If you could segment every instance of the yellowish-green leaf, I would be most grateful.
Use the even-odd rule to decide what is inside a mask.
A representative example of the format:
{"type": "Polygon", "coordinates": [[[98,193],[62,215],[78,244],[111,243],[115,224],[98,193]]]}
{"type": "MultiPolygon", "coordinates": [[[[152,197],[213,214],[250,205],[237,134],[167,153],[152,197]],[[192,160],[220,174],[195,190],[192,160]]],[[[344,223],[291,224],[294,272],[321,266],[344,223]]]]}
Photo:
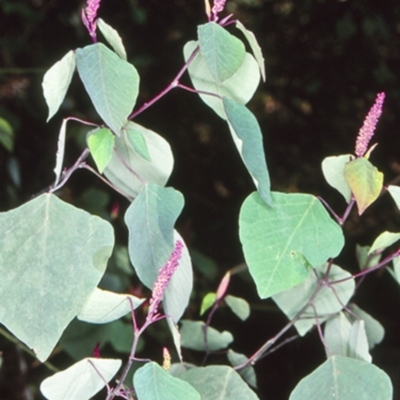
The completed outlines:
{"type": "Polygon", "coordinates": [[[365,158],[358,158],[346,164],[344,171],[345,178],[351,189],[357,204],[359,215],[361,215],[378,197],[381,192],[383,184],[383,174],[365,158]]]}
{"type": "Polygon", "coordinates": [[[202,315],[210,308],[214,305],[216,298],[216,293],[214,293],[210,292],[205,295],[202,301],[200,313],[200,315],[202,315]]]}
{"type": "Polygon", "coordinates": [[[107,128],[100,128],[90,132],[87,139],[89,148],[98,169],[101,174],[107,166],[111,159],[114,145],[115,137],[111,131],[107,128]]]}

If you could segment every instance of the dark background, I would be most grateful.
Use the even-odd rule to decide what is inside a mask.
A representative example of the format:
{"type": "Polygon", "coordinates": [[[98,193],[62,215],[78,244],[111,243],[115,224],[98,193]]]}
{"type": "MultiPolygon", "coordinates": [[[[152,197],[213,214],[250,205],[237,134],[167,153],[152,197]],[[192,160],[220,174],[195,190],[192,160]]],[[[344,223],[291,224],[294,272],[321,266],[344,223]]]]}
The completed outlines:
{"type": "MultiPolygon", "coordinates": [[[[249,105],[261,125],[273,190],[288,192],[304,192],[323,196],[339,214],[346,207],[341,197],[324,181],[320,165],[325,156],[353,153],[357,133],[378,92],[384,91],[386,95],[383,114],[373,141],[379,142],[371,160],[385,175],[385,184],[396,178],[400,172],[400,134],[399,130],[400,92],[400,4],[394,0],[302,0],[228,0],[226,13],[231,13],[256,35],[265,56],[267,79],[259,88],[249,105]]],[[[50,122],[46,124],[47,110],[41,91],[43,73],[69,50],[90,44],[90,39],[80,20],[82,1],[40,0],[0,0],[0,115],[11,123],[15,132],[15,147],[11,154],[0,146],[0,212],[16,207],[52,183],[56,145],[62,118],[71,115],[99,122],[79,81],[75,76],[63,107],[50,122]]],[[[235,149],[226,126],[196,95],[176,89],[137,118],[137,122],[163,135],[171,144],[175,158],[175,168],[169,184],[184,193],[186,205],[177,226],[191,249],[210,258],[215,266],[204,275],[197,265],[193,301],[188,311],[188,317],[197,318],[202,295],[215,289],[226,270],[243,262],[237,223],[240,205],[254,187],[235,149]]],[[[120,32],[130,60],[138,69],[141,79],[138,106],[149,100],[168,84],[183,64],[182,48],[186,41],[196,39],[196,25],[206,22],[203,0],[103,0],[98,15],[120,32]]],[[[372,351],[374,362],[389,374],[395,387],[395,398],[400,398],[399,376],[400,372],[400,286],[386,273],[379,271],[366,279],[355,296],[355,302],[381,322],[386,331],[385,340],[372,351]]],[[[324,361],[324,350],[315,331],[282,348],[256,365],[260,399],[287,399],[297,382],[324,361]]],[[[217,312],[212,326],[232,331],[235,338],[233,350],[249,355],[284,326],[286,319],[271,301],[259,301],[246,272],[233,277],[230,293],[247,299],[252,305],[252,316],[243,324],[225,308],[217,312]]],[[[357,271],[354,255],[354,243],[369,244],[382,230],[399,231],[400,216],[392,201],[386,195],[369,208],[360,220],[354,212],[344,228],[348,243],[337,263],[350,271],[357,271]]],[[[48,371],[4,339],[0,338],[3,361],[0,377],[0,399],[28,399],[48,371]]],[[[122,216],[128,204],[87,171],[78,171],[59,194],[67,201],[82,206],[82,197],[88,185],[106,194],[105,211],[109,214],[114,204],[120,205],[121,215],[114,222],[121,244],[126,237],[122,216]]],[[[85,131],[76,124],[69,123],[66,165],[71,165],[79,153],[85,131]]],[[[151,340],[160,348],[156,338],[150,340],[143,354],[150,355],[151,340]]],[[[53,362],[67,362],[59,355],[53,362]]],[[[191,84],[186,76],[182,83],[191,84]]]]}

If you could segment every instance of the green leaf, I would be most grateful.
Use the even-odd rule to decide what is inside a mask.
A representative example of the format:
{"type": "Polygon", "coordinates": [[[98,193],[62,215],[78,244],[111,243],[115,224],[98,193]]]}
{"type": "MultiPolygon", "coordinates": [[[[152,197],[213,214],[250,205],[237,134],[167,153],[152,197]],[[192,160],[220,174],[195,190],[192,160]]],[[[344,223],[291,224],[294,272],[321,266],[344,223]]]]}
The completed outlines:
{"type": "Polygon", "coordinates": [[[348,155],[333,156],[325,158],[322,163],[322,170],[325,178],[329,185],[331,186],[341,193],[347,203],[349,203],[351,199],[351,189],[348,184],[345,178],[344,172],[346,164],[351,161],[353,155],[347,154],[348,155]]]}
{"type": "Polygon", "coordinates": [[[114,50],[119,57],[124,60],[127,60],[126,50],[125,49],[122,40],[117,31],[100,18],[98,18],[96,24],[97,26],[104,37],[114,50]]]}
{"type": "Polygon", "coordinates": [[[110,322],[118,319],[131,312],[133,307],[134,310],[141,305],[146,299],[140,299],[134,296],[127,294],[122,294],[96,288],[89,297],[80,311],[77,316],[78,320],[96,324],[101,324],[110,322]]]}
{"type": "Polygon", "coordinates": [[[400,211],[400,187],[398,186],[393,185],[389,185],[387,189],[393,199],[394,200],[397,207],[400,211]]]}
{"type": "Polygon", "coordinates": [[[316,267],[324,263],[328,258],[338,256],[344,244],[344,238],[340,226],[334,222],[316,197],[305,194],[286,194],[273,192],[272,197],[274,204],[273,208],[267,206],[257,193],[252,193],[245,201],[242,206],[239,219],[239,233],[246,261],[250,272],[256,284],[258,293],[261,298],[267,298],[275,294],[290,288],[304,281],[308,276],[309,265],[316,267]]]}
{"type": "Polygon", "coordinates": [[[187,247],[182,238],[177,231],[174,230],[174,245],[178,240],[183,243],[182,254],[177,268],[171,278],[164,292],[163,301],[164,312],[171,317],[176,325],[183,314],[189,302],[193,284],[193,276],[191,260],[187,247]]]}
{"type": "Polygon", "coordinates": [[[243,105],[236,103],[224,97],[223,101],[231,134],[241,156],[254,182],[261,197],[271,207],[273,203],[271,198],[270,187],[271,185],[268,170],[265,159],[262,140],[262,135],[257,121],[253,114],[243,105]]]}
{"type": "Polygon", "coordinates": [[[375,266],[379,262],[381,258],[381,254],[370,254],[370,246],[361,246],[357,244],[356,247],[356,255],[360,270],[364,270],[375,266]]]}
{"type": "Polygon", "coordinates": [[[105,176],[120,190],[128,196],[135,198],[143,188],[146,182],[153,183],[164,187],[172,172],[174,162],[172,152],[168,143],[160,135],[133,122],[128,122],[119,137],[115,137],[115,146],[111,160],[106,168],[104,172],[105,176]],[[140,132],[145,140],[151,162],[141,156],[131,144],[128,133],[131,129],[140,132]]]}
{"type": "Polygon", "coordinates": [[[160,366],[154,362],[149,362],[137,370],[134,375],[133,382],[134,387],[139,400],[201,400],[201,397],[197,390],[191,385],[183,380],[175,377],[168,373],[160,366]]]}
{"type": "Polygon", "coordinates": [[[393,391],[391,382],[388,376],[381,370],[372,364],[364,361],[338,356],[332,356],[319,367],[306,377],[302,379],[290,395],[290,400],[330,400],[356,400],[391,400],[393,395],[393,391]]]}
{"type": "Polygon", "coordinates": [[[370,362],[373,360],[369,353],[368,342],[363,320],[350,321],[342,311],[334,317],[330,319],[325,323],[324,332],[324,337],[330,353],[327,354],[331,356],[335,355],[353,358],[370,362]]]}
{"type": "Polygon", "coordinates": [[[0,270],[1,274],[0,289],[2,300],[0,307],[0,321],[18,338],[34,350],[41,361],[46,360],[66,327],[77,314],[99,282],[104,272],[114,244],[113,229],[109,223],[72,206],[49,194],[43,194],[16,209],[0,214],[0,270]]]}
{"type": "Polygon", "coordinates": [[[142,157],[148,161],[151,162],[151,158],[149,152],[147,148],[146,142],[143,135],[141,131],[136,129],[127,129],[127,136],[128,138],[130,143],[136,152],[142,157]]]}
{"type": "Polygon", "coordinates": [[[354,304],[349,304],[349,308],[353,313],[364,321],[368,344],[369,349],[372,349],[375,345],[380,343],[384,339],[385,330],[379,322],[366,312],[354,304]]]}
{"type": "Polygon", "coordinates": [[[346,180],[351,189],[357,203],[359,215],[360,215],[377,199],[381,192],[383,185],[383,174],[366,159],[361,157],[347,163],[344,171],[346,180]]]}
{"type": "MultiPolygon", "coordinates": [[[[199,53],[195,56],[193,60],[189,65],[188,71],[194,87],[199,91],[208,92],[206,93],[198,93],[203,102],[215,111],[220,118],[226,119],[225,111],[223,106],[222,97],[226,97],[240,104],[246,104],[252,97],[260,82],[260,73],[257,63],[252,55],[246,52],[244,60],[241,66],[233,75],[222,83],[215,81],[207,66],[203,56],[199,53]],[[219,95],[214,96],[207,93],[212,93],[219,95]]],[[[190,41],[184,46],[184,56],[186,62],[198,45],[198,42],[190,41]]]]}
{"type": "Polygon", "coordinates": [[[11,125],[4,119],[0,117],[0,143],[7,151],[12,152],[14,147],[14,132],[11,125]]]}
{"type": "MultiPolygon", "coordinates": [[[[295,327],[300,335],[304,336],[313,326],[326,320],[332,315],[342,310],[343,306],[347,304],[353,295],[355,288],[355,284],[350,273],[335,265],[331,265],[330,271],[328,279],[331,281],[343,280],[344,281],[334,284],[334,290],[327,286],[323,286],[315,298],[314,303],[314,308],[308,307],[304,312],[301,319],[295,322],[295,327]],[[314,310],[316,310],[318,321],[316,320],[314,310]]],[[[310,271],[306,280],[302,283],[290,289],[275,295],[273,299],[278,306],[291,321],[299,311],[303,309],[306,305],[315,291],[319,283],[318,279],[322,278],[326,275],[327,263],[310,271]]]]}
{"type": "Polygon", "coordinates": [[[238,373],[232,368],[227,366],[217,365],[215,366],[199,367],[191,369],[183,374],[181,378],[190,383],[200,394],[202,399],[207,400],[236,400],[240,399],[251,400],[255,400],[259,399],[256,395],[242,379],[238,373]]]}
{"type": "Polygon", "coordinates": [[[368,253],[369,255],[373,253],[381,253],[387,248],[399,240],[400,240],[400,233],[396,233],[385,231],[378,236],[373,243],[368,253]]]}
{"type": "Polygon", "coordinates": [[[139,76],[134,66],[117,56],[116,54],[101,43],[96,43],[76,50],[76,59],[78,72],[85,87],[97,112],[110,129],[118,136],[136,102],[139,88],[139,76]]]}
{"type": "Polygon", "coordinates": [[[227,295],[224,299],[224,300],[228,306],[232,311],[234,313],[243,321],[244,321],[249,317],[250,313],[250,307],[247,301],[241,298],[230,295],[227,295]]]}
{"type": "MultiPolygon", "coordinates": [[[[87,323],[74,319],[70,325],[68,326],[60,340],[59,344],[66,353],[76,360],[86,357],[92,356],[94,349],[98,343],[101,351],[107,344],[110,344],[114,350],[123,353],[129,354],[131,350],[133,342],[132,325],[131,321],[125,323],[120,319],[109,323],[101,324],[93,324],[87,323]]],[[[143,341],[139,341],[139,345],[137,351],[141,351],[143,341]]]]}
{"type": "Polygon", "coordinates": [[[163,188],[153,184],[147,184],[127,210],[125,216],[125,222],[129,230],[129,244],[128,248],[131,261],[140,280],[144,284],[151,289],[157,277],[159,269],[161,269],[170,256],[174,247],[174,224],[182,209],[184,202],[182,194],[172,188],[163,188]]]}
{"type": "Polygon", "coordinates": [[[114,134],[107,128],[98,128],[89,132],[87,139],[89,149],[98,169],[101,174],[107,166],[111,159],[115,140],[114,134]]]}
{"type": "Polygon", "coordinates": [[[49,400],[64,400],[71,399],[88,400],[97,393],[115,376],[122,364],[121,360],[115,359],[87,358],[76,363],[65,370],[56,373],[50,377],[45,379],[40,386],[41,393],[49,400]]]}
{"type": "Polygon", "coordinates": [[[72,79],[72,77],[76,66],[75,53],[72,49],[60,60],[53,65],[44,75],[42,85],[44,96],[49,109],[49,114],[47,120],[48,122],[52,117],[57,112],[63,101],[72,79]]]}
{"type": "Polygon", "coordinates": [[[216,293],[214,293],[210,292],[205,295],[202,301],[200,313],[200,316],[202,316],[207,310],[213,306],[216,300],[216,293]]]}
{"type": "MultiPolygon", "coordinates": [[[[246,367],[242,368],[237,371],[240,375],[244,381],[257,390],[257,380],[254,368],[250,363],[246,367]]],[[[233,350],[229,349],[227,355],[230,364],[234,367],[244,364],[248,359],[245,355],[238,353],[234,352],[233,350]]]]}
{"type": "Polygon", "coordinates": [[[234,36],[229,33],[221,26],[214,22],[211,22],[198,26],[198,35],[201,53],[205,60],[209,70],[217,82],[223,82],[234,74],[239,68],[243,62],[245,55],[245,48],[243,43],[234,36]]]}
{"type": "Polygon", "coordinates": [[[207,332],[207,348],[204,339],[204,331],[205,323],[201,321],[182,320],[180,332],[181,334],[181,346],[187,348],[199,351],[204,351],[207,349],[210,351],[217,351],[226,348],[234,339],[231,333],[227,331],[220,332],[211,327],[208,327],[207,332]]]}
{"type": "Polygon", "coordinates": [[[255,58],[257,61],[260,71],[262,77],[264,82],[266,81],[265,66],[264,59],[261,48],[258,43],[254,33],[249,30],[238,20],[236,22],[236,27],[243,33],[249,44],[253,53],[255,58]]]}

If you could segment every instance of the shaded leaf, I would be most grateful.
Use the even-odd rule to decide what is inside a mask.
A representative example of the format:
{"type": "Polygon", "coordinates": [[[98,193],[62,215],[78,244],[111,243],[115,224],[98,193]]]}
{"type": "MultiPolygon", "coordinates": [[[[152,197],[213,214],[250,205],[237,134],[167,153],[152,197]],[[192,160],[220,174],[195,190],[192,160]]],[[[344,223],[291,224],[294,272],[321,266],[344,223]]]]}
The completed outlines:
{"type": "Polygon", "coordinates": [[[388,185],[388,187],[387,189],[393,199],[394,200],[397,207],[400,211],[400,187],[398,186],[392,185],[388,185]]]}
{"type": "Polygon", "coordinates": [[[328,258],[338,256],[344,244],[344,238],[340,226],[334,222],[316,197],[304,194],[287,194],[272,192],[273,208],[267,206],[257,193],[252,193],[245,201],[242,206],[239,219],[239,233],[249,270],[256,284],[258,293],[261,298],[267,298],[275,294],[290,288],[302,282],[308,277],[310,266],[317,267],[324,263],[328,258]]]}
{"type": "MultiPolygon", "coordinates": [[[[329,281],[345,280],[334,285],[334,291],[329,287],[324,285],[318,293],[313,303],[314,309],[310,306],[302,313],[302,318],[295,322],[295,327],[300,335],[303,336],[317,323],[315,316],[316,311],[320,325],[332,315],[342,310],[343,306],[347,304],[353,295],[355,288],[355,284],[350,273],[332,264],[329,275],[329,281]]],[[[317,288],[318,282],[326,273],[327,265],[325,264],[309,272],[307,279],[302,283],[290,289],[273,296],[273,300],[291,321],[306,305],[317,288]]]]}
{"type": "Polygon", "coordinates": [[[361,246],[357,244],[356,247],[356,255],[358,263],[360,270],[364,270],[375,266],[379,262],[381,258],[381,254],[370,254],[370,246],[361,246]]]}
{"type": "Polygon", "coordinates": [[[141,131],[136,129],[127,129],[127,136],[131,145],[138,154],[146,160],[151,162],[151,158],[149,152],[147,148],[146,142],[143,135],[141,131]]]}
{"type": "Polygon", "coordinates": [[[214,400],[236,400],[240,399],[253,400],[259,399],[256,395],[242,379],[238,373],[231,367],[219,365],[221,366],[210,366],[193,368],[183,374],[182,378],[196,388],[201,395],[201,399],[214,400]]]}
{"type": "Polygon", "coordinates": [[[127,195],[133,198],[137,196],[147,182],[156,184],[164,187],[172,171],[174,161],[171,149],[168,143],[158,134],[135,123],[129,121],[122,130],[120,136],[115,138],[115,146],[111,160],[104,172],[105,176],[119,189],[127,195]],[[142,156],[131,143],[128,133],[131,130],[140,132],[145,140],[151,162],[142,156]]]}
{"type": "Polygon", "coordinates": [[[208,327],[207,332],[207,346],[206,348],[204,331],[205,323],[202,321],[198,321],[182,320],[180,332],[181,334],[181,346],[187,348],[199,351],[205,351],[207,347],[209,351],[217,351],[226,348],[234,339],[231,333],[227,331],[220,332],[211,327],[208,327]]]}
{"type": "MultiPolygon", "coordinates": [[[[250,363],[246,367],[242,368],[237,371],[240,375],[244,381],[257,390],[257,380],[254,368],[250,363]]],[[[234,352],[233,350],[229,349],[227,355],[230,364],[234,367],[244,364],[248,359],[245,355],[238,353],[234,352]]]]}
{"type": "Polygon", "coordinates": [[[227,295],[224,299],[224,300],[228,306],[232,311],[235,314],[243,321],[244,321],[249,317],[250,313],[250,307],[247,301],[241,298],[235,296],[229,295],[227,295]]]}
{"type": "Polygon", "coordinates": [[[4,119],[0,117],[0,143],[8,152],[12,152],[14,147],[14,132],[10,124],[4,119]]]}

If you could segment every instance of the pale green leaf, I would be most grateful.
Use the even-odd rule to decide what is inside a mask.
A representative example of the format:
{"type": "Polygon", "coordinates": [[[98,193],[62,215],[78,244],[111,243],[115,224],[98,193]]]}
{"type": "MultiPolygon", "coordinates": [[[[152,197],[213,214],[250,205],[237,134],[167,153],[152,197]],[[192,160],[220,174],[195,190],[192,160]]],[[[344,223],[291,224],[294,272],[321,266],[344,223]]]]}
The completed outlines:
{"type": "Polygon", "coordinates": [[[177,268],[171,278],[164,292],[163,301],[164,312],[171,317],[176,325],[183,314],[189,302],[193,285],[193,276],[191,260],[186,244],[178,232],[174,229],[173,243],[176,245],[177,240],[183,243],[183,247],[181,257],[177,268]]]}
{"type": "Polygon", "coordinates": [[[322,163],[322,170],[325,178],[329,185],[336,189],[344,198],[347,203],[349,203],[351,199],[351,190],[346,180],[344,175],[345,165],[352,160],[352,155],[346,154],[348,155],[333,156],[325,158],[322,163]]]}
{"type": "Polygon", "coordinates": [[[273,204],[270,191],[271,185],[263,147],[263,141],[261,131],[258,122],[254,116],[244,105],[236,103],[224,97],[223,102],[231,134],[237,148],[250,174],[261,197],[268,205],[272,206],[273,204]]]}
{"type": "Polygon", "coordinates": [[[369,349],[372,349],[375,345],[380,343],[384,337],[385,331],[383,327],[379,322],[366,312],[354,304],[350,304],[349,307],[351,311],[364,321],[366,334],[367,336],[369,349]]]}
{"type": "Polygon", "coordinates": [[[373,243],[370,249],[369,250],[368,254],[371,254],[375,252],[382,253],[385,249],[393,244],[399,240],[400,240],[400,233],[396,233],[385,231],[378,236],[373,243]]]}
{"type": "Polygon", "coordinates": [[[159,269],[161,269],[170,256],[174,247],[174,224],[182,209],[184,202],[182,194],[172,188],[163,188],[153,184],[147,184],[127,210],[125,216],[125,222],[129,230],[129,244],[128,248],[131,261],[140,280],[144,284],[151,289],[157,277],[159,269]]]}
{"type": "MultiPolygon", "coordinates": [[[[246,104],[252,97],[259,84],[260,78],[260,73],[257,63],[252,55],[246,52],[244,60],[242,64],[236,72],[229,78],[222,83],[217,83],[210,72],[202,55],[198,53],[190,64],[188,70],[192,83],[196,90],[206,92],[204,93],[199,93],[200,98],[212,109],[213,109],[220,118],[226,119],[224,108],[222,101],[222,96],[241,104],[246,104]],[[211,95],[207,93],[212,93],[218,96],[211,95]]],[[[184,46],[184,56],[186,62],[199,43],[191,41],[184,46]]]]}
{"type": "Polygon", "coordinates": [[[364,361],[338,356],[332,356],[310,374],[301,380],[293,391],[290,396],[290,400],[339,400],[392,400],[393,390],[390,379],[384,372],[374,365],[364,361]]]}
{"type": "Polygon", "coordinates": [[[72,49],[60,60],[53,65],[44,75],[42,83],[43,92],[49,111],[47,120],[48,122],[58,110],[64,99],[67,91],[72,79],[72,77],[76,66],[75,53],[72,49]]]}
{"type": "Polygon", "coordinates": [[[121,366],[122,361],[118,359],[85,358],[65,370],[56,373],[42,382],[40,386],[41,393],[49,400],[69,400],[73,399],[88,400],[102,389],[115,375],[121,366]]]}
{"type": "Polygon", "coordinates": [[[40,361],[46,360],[66,327],[77,314],[101,279],[112,251],[114,240],[113,229],[107,221],[91,215],[62,201],[52,194],[44,194],[15,209],[0,214],[0,270],[1,274],[0,287],[2,298],[0,305],[0,321],[18,338],[35,351],[40,361]]]}
{"type": "Polygon", "coordinates": [[[100,18],[98,18],[96,24],[97,26],[104,37],[114,50],[119,57],[124,60],[127,60],[126,50],[125,49],[121,38],[117,31],[100,18]]]}
{"type": "Polygon", "coordinates": [[[228,306],[232,311],[234,313],[243,321],[244,321],[249,317],[250,313],[250,307],[247,301],[241,298],[235,296],[229,295],[227,295],[224,299],[224,300],[228,306]]]}
{"type": "Polygon", "coordinates": [[[146,299],[140,299],[134,296],[127,294],[122,294],[96,288],[89,297],[80,311],[77,316],[78,320],[96,324],[101,324],[110,322],[118,319],[129,313],[141,305],[146,299]]]}
{"type": "Polygon", "coordinates": [[[142,189],[146,182],[153,183],[164,187],[172,172],[174,162],[172,152],[170,146],[166,140],[156,133],[137,124],[130,121],[121,132],[120,136],[115,138],[115,148],[111,160],[104,172],[105,176],[120,190],[128,196],[132,198],[136,197],[142,189]],[[132,145],[127,132],[132,129],[141,133],[146,143],[151,162],[141,156],[132,145]]]}
{"type": "Polygon", "coordinates": [[[208,68],[216,81],[221,83],[233,75],[239,68],[243,62],[245,55],[245,48],[242,42],[215,22],[210,22],[205,24],[198,26],[198,36],[201,53],[205,60],[208,68]]]}
{"type": "MultiPolygon", "coordinates": [[[[257,388],[257,380],[254,368],[250,363],[246,367],[242,368],[237,371],[240,375],[244,381],[254,388],[257,388]]],[[[234,367],[241,365],[248,361],[248,359],[245,355],[238,353],[234,352],[233,350],[229,349],[227,355],[230,364],[234,367]]]]}
{"type": "Polygon", "coordinates": [[[216,293],[215,293],[212,292],[208,293],[204,296],[201,304],[200,315],[201,316],[210,308],[213,306],[216,300],[216,293]]]}
{"type": "Polygon", "coordinates": [[[8,152],[12,152],[14,147],[14,132],[12,126],[4,119],[0,117],[0,143],[8,152]]]}
{"type": "Polygon", "coordinates": [[[149,152],[147,148],[146,142],[143,135],[141,131],[136,129],[127,129],[127,136],[132,146],[139,155],[148,161],[151,162],[151,158],[149,152]]]}
{"type": "Polygon", "coordinates": [[[200,367],[191,369],[183,374],[182,378],[196,388],[200,394],[202,399],[207,400],[255,400],[259,399],[256,395],[243,380],[237,372],[231,367],[219,365],[214,366],[200,367]]]}
{"type": "Polygon", "coordinates": [[[360,270],[364,270],[373,267],[378,264],[381,258],[381,254],[371,254],[370,251],[370,246],[361,246],[357,244],[356,247],[356,256],[360,270]]]}
{"type": "Polygon", "coordinates": [[[171,317],[167,316],[166,315],[167,324],[169,329],[171,333],[175,348],[177,352],[179,359],[182,364],[183,361],[181,347],[181,337],[178,326],[174,322],[171,317]]]}
{"type": "MultiPolygon", "coordinates": [[[[313,326],[326,320],[332,315],[342,310],[344,304],[345,306],[354,294],[355,286],[354,279],[351,279],[351,274],[335,265],[331,265],[330,271],[328,279],[331,281],[344,280],[335,284],[333,290],[325,284],[318,293],[313,303],[315,308],[309,307],[302,313],[302,318],[296,321],[294,325],[300,335],[304,336],[313,326]],[[317,321],[315,313],[317,313],[318,321],[317,321]]],[[[318,280],[325,276],[327,267],[327,263],[310,271],[306,280],[302,283],[290,289],[275,295],[273,299],[278,306],[291,321],[306,305],[318,286],[318,280]]]]}
{"type": "Polygon", "coordinates": [[[111,159],[114,146],[115,138],[114,134],[107,128],[98,128],[89,132],[87,138],[88,146],[91,154],[100,173],[102,173],[107,166],[111,159]]]}
{"type": "Polygon", "coordinates": [[[357,204],[359,216],[377,199],[381,192],[383,185],[383,174],[366,159],[361,157],[347,163],[344,170],[345,178],[348,184],[351,189],[357,204]]]}
{"type": "Polygon", "coordinates": [[[154,362],[148,362],[134,373],[133,383],[138,399],[139,400],[201,400],[201,397],[198,391],[191,385],[185,381],[171,375],[160,366],[154,362]]]}
{"type": "Polygon", "coordinates": [[[119,57],[112,51],[101,43],[96,43],[76,50],[76,61],[79,74],[87,92],[97,112],[110,129],[118,136],[136,102],[139,88],[139,76],[134,66],[119,57]]]}
{"type": "Polygon", "coordinates": [[[258,43],[254,33],[249,30],[238,20],[236,22],[236,27],[243,33],[249,44],[253,53],[255,58],[257,61],[263,81],[267,80],[266,79],[265,66],[264,59],[261,48],[258,43]]]}
{"type": "Polygon", "coordinates": [[[400,187],[398,186],[393,185],[389,185],[387,189],[393,199],[394,200],[397,207],[400,211],[400,187]]]}
{"type": "Polygon", "coordinates": [[[207,346],[206,348],[204,331],[205,323],[201,321],[182,320],[180,332],[181,336],[181,346],[187,348],[199,351],[204,351],[207,349],[210,351],[217,351],[226,348],[234,339],[231,333],[227,331],[220,332],[211,327],[208,327],[207,332],[207,346]]]}
{"type": "Polygon", "coordinates": [[[348,317],[342,312],[340,313],[326,322],[324,332],[325,341],[330,352],[328,355],[336,355],[353,358],[366,361],[371,362],[372,358],[369,352],[368,342],[364,324],[362,320],[349,321],[348,317]]]}
{"type": "Polygon", "coordinates": [[[243,203],[239,219],[239,233],[246,261],[250,272],[256,284],[258,293],[261,298],[267,298],[275,294],[290,288],[304,281],[308,276],[310,266],[317,267],[324,263],[328,258],[338,256],[344,244],[344,238],[340,226],[334,222],[316,197],[305,194],[287,194],[272,192],[274,208],[267,206],[257,193],[252,193],[243,203]]]}

